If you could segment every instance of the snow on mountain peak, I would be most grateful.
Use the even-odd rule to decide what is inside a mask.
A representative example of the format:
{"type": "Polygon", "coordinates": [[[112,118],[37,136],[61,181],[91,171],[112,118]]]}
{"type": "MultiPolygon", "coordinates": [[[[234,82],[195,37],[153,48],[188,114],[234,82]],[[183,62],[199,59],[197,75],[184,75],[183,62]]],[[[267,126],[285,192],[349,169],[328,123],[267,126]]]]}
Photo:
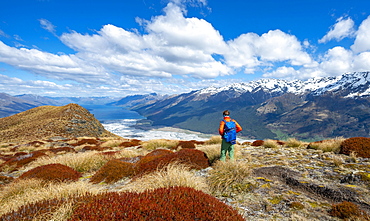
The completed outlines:
{"type": "Polygon", "coordinates": [[[355,72],[351,73],[346,73],[340,76],[334,77],[317,77],[309,79],[305,81],[297,80],[290,81],[279,79],[261,79],[253,81],[240,83],[235,83],[221,87],[214,87],[214,86],[203,89],[196,92],[199,95],[206,94],[211,95],[226,91],[233,91],[237,93],[256,92],[260,90],[271,93],[287,93],[302,94],[308,92],[312,92],[316,95],[319,95],[329,91],[334,92],[339,91],[344,89],[348,89],[354,92],[347,95],[347,97],[362,96],[366,96],[370,95],[370,72],[355,72]]]}

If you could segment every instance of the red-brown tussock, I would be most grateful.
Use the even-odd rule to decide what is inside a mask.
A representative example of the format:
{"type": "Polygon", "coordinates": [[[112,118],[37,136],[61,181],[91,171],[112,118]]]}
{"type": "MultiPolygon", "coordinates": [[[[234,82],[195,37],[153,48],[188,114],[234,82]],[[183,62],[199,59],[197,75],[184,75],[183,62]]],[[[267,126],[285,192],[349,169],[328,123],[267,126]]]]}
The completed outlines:
{"type": "Polygon", "coordinates": [[[150,217],[151,220],[211,220],[240,221],[244,220],[240,214],[233,208],[223,203],[214,197],[189,187],[171,187],[169,188],[159,188],[154,190],[141,193],[134,193],[130,192],[120,193],[106,193],[96,196],[92,200],[88,200],[77,208],[69,220],[98,220],[102,221],[121,220],[146,220],[150,217]]]}
{"type": "Polygon", "coordinates": [[[18,179],[29,179],[33,178],[45,180],[43,181],[47,182],[61,182],[72,181],[76,181],[81,177],[81,173],[80,173],[69,167],[61,164],[47,164],[49,165],[45,165],[37,167],[28,171],[21,175],[18,179]]]}
{"type": "Polygon", "coordinates": [[[115,159],[109,161],[101,168],[91,177],[90,182],[94,183],[98,183],[103,181],[107,183],[112,183],[116,182],[122,178],[131,176],[134,172],[134,164],[132,163],[125,162],[115,159]]]}
{"type": "Polygon", "coordinates": [[[370,138],[364,137],[354,137],[352,138],[346,139],[346,140],[342,142],[339,153],[342,154],[350,155],[353,152],[355,152],[358,157],[370,158],[370,138]]]}

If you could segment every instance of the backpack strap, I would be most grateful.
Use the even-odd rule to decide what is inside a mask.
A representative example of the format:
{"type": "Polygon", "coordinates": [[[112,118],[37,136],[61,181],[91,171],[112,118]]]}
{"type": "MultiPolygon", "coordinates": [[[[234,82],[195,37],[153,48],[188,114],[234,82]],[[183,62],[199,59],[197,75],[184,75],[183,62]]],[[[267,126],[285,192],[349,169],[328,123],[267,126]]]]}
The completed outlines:
{"type": "Polygon", "coordinates": [[[223,119],[223,121],[225,124],[225,125],[229,122],[233,121],[235,125],[235,127],[226,129],[225,128],[224,126],[224,132],[228,132],[232,130],[236,130],[236,125],[234,120],[232,119],[229,120],[231,121],[227,121],[223,119]]]}

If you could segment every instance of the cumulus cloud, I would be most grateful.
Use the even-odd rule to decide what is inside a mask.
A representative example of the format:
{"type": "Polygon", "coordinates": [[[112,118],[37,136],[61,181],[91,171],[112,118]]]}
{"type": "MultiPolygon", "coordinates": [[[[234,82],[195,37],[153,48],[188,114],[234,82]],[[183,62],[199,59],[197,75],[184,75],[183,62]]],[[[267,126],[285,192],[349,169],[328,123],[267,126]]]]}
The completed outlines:
{"type": "Polygon", "coordinates": [[[353,69],[357,71],[369,71],[370,69],[370,52],[363,52],[355,57],[353,63],[353,69]]]}
{"type": "Polygon", "coordinates": [[[354,34],[354,21],[350,18],[344,19],[343,17],[339,17],[341,18],[337,19],[337,22],[324,37],[319,40],[319,43],[325,43],[329,41],[334,40],[339,41],[347,37],[352,37],[354,34]]]}
{"type": "Polygon", "coordinates": [[[351,51],[339,46],[328,50],[326,54],[323,57],[321,62],[320,63],[320,68],[326,73],[331,76],[336,75],[342,74],[344,73],[352,70],[353,54],[351,51]]]}
{"type": "Polygon", "coordinates": [[[73,55],[57,55],[45,52],[35,49],[18,48],[9,47],[0,41],[0,61],[21,69],[33,72],[49,78],[63,80],[70,80],[80,82],[102,82],[101,77],[105,75],[109,78],[109,74],[106,73],[98,67],[87,64],[75,56],[73,55]]]}
{"type": "Polygon", "coordinates": [[[226,50],[226,45],[220,33],[213,28],[212,25],[204,20],[196,18],[185,18],[181,8],[175,4],[169,3],[165,9],[165,15],[155,17],[150,21],[144,21],[148,34],[142,35],[111,25],[106,25],[94,35],[83,35],[77,32],[65,33],[60,37],[63,43],[77,51],[77,56],[83,60],[97,63],[106,68],[107,70],[126,75],[160,77],[171,77],[175,75],[189,75],[198,78],[213,78],[222,75],[228,75],[231,71],[227,66],[214,59],[213,54],[217,53],[221,53],[226,50]]]}
{"type": "Polygon", "coordinates": [[[67,94],[70,92],[74,91],[73,86],[68,84],[57,84],[53,82],[48,81],[36,80],[30,80],[26,81],[19,78],[13,77],[8,77],[10,76],[0,74],[0,90],[3,92],[14,95],[25,94],[40,94],[40,90],[46,93],[42,95],[55,94],[67,94]]]}
{"type": "Polygon", "coordinates": [[[370,16],[362,22],[356,34],[356,38],[354,43],[351,47],[352,50],[356,53],[367,51],[369,51],[370,49],[370,16]]]}
{"type": "Polygon", "coordinates": [[[285,33],[280,30],[273,30],[260,36],[254,33],[250,33],[244,34],[233,40],[228,41],[229,51],[225,54],[226,62],[231,66],[239,68],[243,67],[248,71],[253,72],[254,68],[261,65],[267,65],[271,62],[280,62],[284,61],[289,63],[292,65],[305,65],[309,66],[313,61],[307,52],[305,52],[302,45],[295,36],[285,33]]]}

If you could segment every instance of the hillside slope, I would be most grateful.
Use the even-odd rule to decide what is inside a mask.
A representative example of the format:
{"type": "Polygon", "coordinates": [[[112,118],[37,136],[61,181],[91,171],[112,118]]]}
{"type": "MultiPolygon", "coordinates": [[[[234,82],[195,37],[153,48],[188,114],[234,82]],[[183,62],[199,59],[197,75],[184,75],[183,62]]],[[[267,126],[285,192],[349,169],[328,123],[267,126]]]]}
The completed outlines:
{"type": "Polygon", "coordinates": [[[84,108],[76,104],[67,104],[69,105],[59,107],[57,106],[41,106],[7,117],[0,119],[0,140],[3,142],[9,142],[40,139],[49,137],[60,136],[68,138],[87,136],[94,137],[117,136],[105,130],[101,123],[88,111],[84,108]]]}

